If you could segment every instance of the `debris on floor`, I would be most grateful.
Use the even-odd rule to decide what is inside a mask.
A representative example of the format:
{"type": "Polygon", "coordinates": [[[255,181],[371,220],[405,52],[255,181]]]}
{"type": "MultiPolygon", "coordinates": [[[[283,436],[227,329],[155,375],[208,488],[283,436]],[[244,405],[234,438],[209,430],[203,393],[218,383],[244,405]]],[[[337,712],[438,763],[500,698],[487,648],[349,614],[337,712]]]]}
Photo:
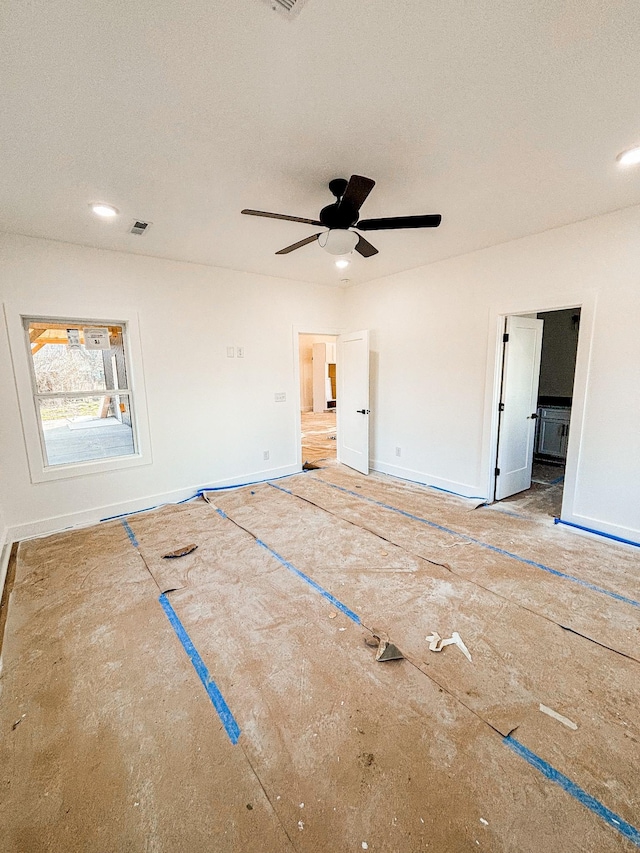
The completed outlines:
{"type": "Polygon", "coordinates": [[[440,652],[445,646],[452,645],[457,645],[470,662],[472,658],[466,646],[457,632],[453,632],[451,637],[447,639],[442,639],[437,632],[433,632],[432,634],[426,637],[426,641],[429,642],[429,650],[435,652],[440,652]]]}
{"type": "Polygon", "coordinates": [[[174,559],[182,557],[187,555],[191,553],[196,550],[198,546],[195,544],[190,544],[169,552],[162,555],[162,559],[174,559]]]}
{"type": "Polygon", "coordinates": [[[577,730],[578,728],[577,724],[568,718],[549,707],[541,703],[539,706],[539,711],[560,722],[564,725],[573,730],[577,730]]]}
{"type": "Polygon", "coordinates": [[[314,464],[313,462],[305,461],[302,466],[302,470],[319,470],[320,466],[314,464]]]}
{"type": "Polygon", "coordinates": [[[384,662],[392,660],[399,660],[404,658],[404,656],[397,646],[391,642],[387,634],[381,631],[373,631],[371,636],[365,636],[365,643],[373,648],[377,646],[376,661],[380,662],[384,662]]]}

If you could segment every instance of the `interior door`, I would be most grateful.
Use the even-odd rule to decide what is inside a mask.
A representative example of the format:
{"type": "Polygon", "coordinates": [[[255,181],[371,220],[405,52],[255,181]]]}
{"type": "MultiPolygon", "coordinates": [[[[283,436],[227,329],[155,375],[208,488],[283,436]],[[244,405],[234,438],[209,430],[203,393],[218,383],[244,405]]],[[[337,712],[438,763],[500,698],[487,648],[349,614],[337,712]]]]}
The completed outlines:
{"type": "Polygon", "coordinates": [[[501,396],[496,483],[496,501],[530,488],[532,467],[543,326],[543,320],[514,316],[508,316],[506,324],[506,339],[504,347],[503,375],[501,396]]]}
{"type": "Polygon", "coordinates": [[[337,400],[337,455],[338,461],[364,474],[369,474],[369,330],[339,335],[337,341],[337,383],[338,387],[337,400]]]}

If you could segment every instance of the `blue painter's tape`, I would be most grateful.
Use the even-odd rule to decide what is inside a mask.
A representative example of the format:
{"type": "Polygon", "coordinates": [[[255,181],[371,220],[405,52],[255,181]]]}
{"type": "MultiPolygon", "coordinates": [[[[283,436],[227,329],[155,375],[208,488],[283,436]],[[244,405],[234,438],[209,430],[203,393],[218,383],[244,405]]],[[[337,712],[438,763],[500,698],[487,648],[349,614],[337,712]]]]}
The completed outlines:
{"type": "Polygon", "coordinates": [[[257,544],[264,548],[284,566],[297,576],[303,580],[318,592],[336,608],[343,613],[357,625],[361,624],[360,617],[311,578],[299,570],[291,563],[285,559],[261,540],[256,539],[257,544]]]}
{"type": "Polygon", "coordinates": [[[482,496],[470,496],[440,487],[418,481],[406,480],[403,478],[397,478],[409,483],[415,483],[430,489],[455,496],[463,498],[467,500],[476,500],[487,501],[488,499],[482,496]]]}
{"type": "Polygon", "coordinates": [[[397,475],[390,475],[396,480],[409,483],[413,485],[419,485],[429,489],[448,494],[468,500],[476,500],[487,501],[488,499],[483,496],[471,496],[460,493],[420,481],[412,480],[400,477],[397,475]]]}
{"type": "Polygon", "coordinates": [[[158,599],[164,610],[175,632],[190,660],[220,718],[229,738],[233,744],[237,744],[241,731],[235,719],[219,689],[211,677],[207,668],[164,592],[158,599]]]}
{"type": "Polygon", "coordinates": [[[498,505],[495,504],[491,505],[487,505],[486,508],[492,510],[501,514],[516,518],[523,519],[527,519],[531,518],[523,514],[501,508],[498,505]]]}
{"type": "Polygon", "coordinates": [[[568,526],[602,537],[625,544],[631,545],[635,547],[640,547],[640,543],[627,539],[603,532],[570,522],[564,521],[559,518],[554,518],[554,524],[562,524],[568,526]]]}
{"type": "Polygon", "coordinates": [[[164,505],[158,505],[149,507],[139,510],[120,514],[100,519],[100,523],[109,521],[128,517],[133,515],[151,511],[158,508],[164,505]]]}
{"type": "Polygon", "coordinates": [[[275,478],[270,478],[266,480],[253,481],[234,485],[212,487],[208,487],[201,489],[197,492],[196,496],[202,496],[203,493],[207,492],[224,491],[242,488],[249,486],[259,485],[267,483],[272,479],[278,480],[296,476],[301,472],[294,472],[294,473],[275,478]]]}
{"type": "MultiPolygon", "coordinates": [[[[224,491],[232,489],[243,488],[247,486],[260,484],[268,482],[267,480],[258,481],[230,486],[211,487],[198,490],[195,494],[180,501],[162,504],[130,512],[118,514],[100,519],[100,523],[123,518],[133,515],[154,510],[164,506],[179,505],[190,502],[201,496],[204,492],[215,491],[224,491]]],[[[273,479],[283,479],[299,475],[297,472],[273,479]]]]}
{"type": "Polygon", "coordinates": [[[558,785],[582,804],[638,847],[640,847],[640,831],[604,805],[598,800],[586,792],[566,776],[557,770],[539,756],[531,751],[516,739],[509,735],[502,740],[508,747],[540,772],[548,779],[558,785]]]}
{"type": "Polygon", "coordinates": [[[564,481],[564,475],[563,475],[551,481],[550,485],[555,485],[564,481]]]}
{"type": "Polygon", "coordinates": [[[132,529],[126,520],[122,520],[122,524],[133,546],[137,548],[139,547],[139,544],[134,533],[132,529]]]}
{"type": "Polygon", "coordinates": [[[323,480],[325,485],[396,513],[477,545],[488,550],[516,560],[524,564],[535,567],[560,578],[571,581],[598,593],[609,597],[626,604],[640,608],[640,602],[610,590],[595,585],[585,580],[560,571],[492,545],[408,512],[403,510],[337,485],[323,480]]]}

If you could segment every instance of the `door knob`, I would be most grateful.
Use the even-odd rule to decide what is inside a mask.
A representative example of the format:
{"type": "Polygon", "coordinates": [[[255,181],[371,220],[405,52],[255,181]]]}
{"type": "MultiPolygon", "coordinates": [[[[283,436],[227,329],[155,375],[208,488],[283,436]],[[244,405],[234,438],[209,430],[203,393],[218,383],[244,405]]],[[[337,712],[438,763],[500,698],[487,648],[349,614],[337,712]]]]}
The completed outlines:
{"type": "Polygon", "coordinates": [[[356,409],[357,413],[365,414],[369,414],[371,410],[367,409],[363,409],[361,410],[357,410],[356,409]]]}
{"type": "Polygon", "coordinates": [[[532,413],[530,416],[530,418],[534,420],[538,418],[538,414],[536,413],[532,413]]]}

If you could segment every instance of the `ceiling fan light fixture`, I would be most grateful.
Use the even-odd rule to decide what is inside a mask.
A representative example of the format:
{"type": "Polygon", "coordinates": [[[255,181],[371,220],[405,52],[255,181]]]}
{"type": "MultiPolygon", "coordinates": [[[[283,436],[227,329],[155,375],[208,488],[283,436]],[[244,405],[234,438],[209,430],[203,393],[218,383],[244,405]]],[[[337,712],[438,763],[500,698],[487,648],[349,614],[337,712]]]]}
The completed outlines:
{"type": "Polygon", "coordinates": [[[328,231],[323,247],[327,252],[333,255],[345,255],[351,253],[355,248],[358,242],[359,236],[354,232],[347,229],[335,228],[328,231]]]}
{"type": "Polygon", "coordinates": [[[621,152],[616,158],[619,164],[625,166],[636,165],[640,165],[640,146],[638,146],[621,152]]]}
{"type": "Polygon", "coordinates": [[[335,261],[335,264],[338,269],[345,269],[350,265],[350,261],[346,258],[342,258],[335,261]]]}

